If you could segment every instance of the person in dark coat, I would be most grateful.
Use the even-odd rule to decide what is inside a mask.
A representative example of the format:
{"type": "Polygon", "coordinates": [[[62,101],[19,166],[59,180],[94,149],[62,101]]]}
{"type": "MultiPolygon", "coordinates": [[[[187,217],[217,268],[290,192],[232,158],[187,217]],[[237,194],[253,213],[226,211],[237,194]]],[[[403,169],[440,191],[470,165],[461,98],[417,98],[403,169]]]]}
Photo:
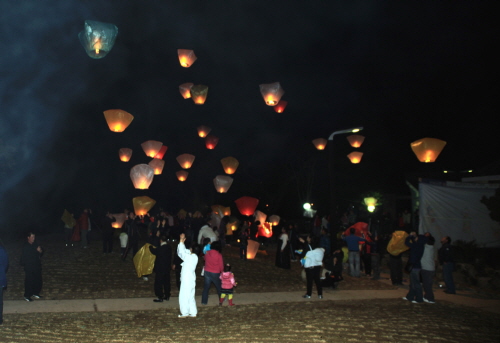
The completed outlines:
{"type": "Polygon", "coordinates": [[[172,265],[172,251],[171,247],[167,244],[167,240],[166,236],[160,236],[160,246],[156,248],[152,246],[149,246],[150,252],[156,256],[154,268],[155,276],[154,288],[157,299],[154,299],[154,302],[163,302],[163,300],[169,300],[170,296],[170,272],[172,265]]]}
{"type": "Polygon", "coordinates": [[[25,271],[25,286],[24,299],[29,302],[33,301],[32,297],[39,299],[41,298],[40,293],[42,286],[42,277],[41,258],[43,251],[41,247],[35,241],[35,234],[32,232],[28,232],[27,236],[27,242],[24,244],[20,261],[21,266],[23,266],[25,271]]]}
{"type": "Polygon", "coordinates": [[[116,221],[115,217],[108,211],[106,215],[103,220],[102,224],[103,248],[103,253],[111,253],[113,248],[113,240],[114,230],[115,230],[112,225],[112,223],[116,221]]]}

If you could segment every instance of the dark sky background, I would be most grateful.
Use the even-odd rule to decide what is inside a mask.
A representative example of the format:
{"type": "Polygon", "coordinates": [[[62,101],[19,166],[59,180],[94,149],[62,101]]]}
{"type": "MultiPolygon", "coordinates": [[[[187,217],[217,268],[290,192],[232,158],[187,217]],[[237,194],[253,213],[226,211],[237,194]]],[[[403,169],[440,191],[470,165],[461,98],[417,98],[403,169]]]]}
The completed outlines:
{"type": "Polygon", "coordinates": [[[269,215],[300,216],[302,202],[312,201],[320,212],[328,212],[330,160],[338,199],[360,201],[361,194],[372,191],[409,195],[404,176],[411,172],[479,170],[498,158],[494,152],[498,146],[496,120],[498,104],[498,55],[493,53],[496,48],[496,2],[478,1],[229,1],[0,1],[0,232],[22,229],[56,227],[64,208],[77,212],[86,206],[101,212],[108,208],[116,212],[131,206],[133,196],[148,195],[169,211],[202,209],[216,203],[235,208],[233,200],[245,195],[260,198],[260,209],[269,215]],[[132,165],[149,162],[139,144],[152,138],[168,146],[163,174],[156,177],[148,191],[135,190],[128,174],[132,165]],[[77,38],[87,19],[111,23],[120,28],[114,48],[104,59],[96,60],[89,58],[77,38]],[[342,134],[324,152],[317,151],[310,141],[353,126],[364,126],[363,161],[353,166],[345,156],[353,150],[342,134]],[[411,142],[424,137],[435,137],[448,142],[436,164],[420,164],[409,147],[411,142]],[[223,172],[219,159],[232,155],[241,162],[228,194],[216,194],[212,179],[223,172]],[[265,104],[259,92],[259,83],[281,82],[288,107],[281,115],[265,104]],[[130,127],[124,133],[114,133],[108,130],[102,111],[118,107],[136,116],[130,127]],[[207,101],[202,107],[182,98],[177,87],[186,82],[209,85],[207,101]],[[186,183],[178,182],[174,173],[181,169],[174,158],[185,152],[197,156],[186,183]],[[215,150],[207,150],[195,131],[198,125],[207,125],[220,140],[215,150]],[[191,68],[180,67],[176,49],[193,49],[198,58],[191,68]],[[118,160],[118,148],[133,148],[132,162],[124,163],[118,160]]]}

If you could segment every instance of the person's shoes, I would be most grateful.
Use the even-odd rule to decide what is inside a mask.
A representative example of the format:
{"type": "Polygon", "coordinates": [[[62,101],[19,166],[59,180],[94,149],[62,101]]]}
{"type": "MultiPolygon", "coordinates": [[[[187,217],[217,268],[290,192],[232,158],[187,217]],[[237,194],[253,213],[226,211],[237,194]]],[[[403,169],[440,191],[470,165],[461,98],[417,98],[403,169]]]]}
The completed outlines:
{"type": "Polygon", "coordinates": [[[411,302],[415,304],[421,303],[424,301],[419,302],[415,300],[414,300],[411,302]]]}
{"type": "Polygon", "coordinates": [[[185,318],[189,317],[189,315],[178,315],[178,318],[185,318]]]}
{"type": "Polygon", "coordinates": [[[410,300],[406,297],[402,297],[402,299],[407,301],[410,300]]]}
{"type": "Polygon", "coordinates": [[[188,317],[192,318],[196,318],[196,315],[188,315],[188,317]]]}
{"type": "Polygon", "coordinates": [[[142,278],[144,281],[148,281],[148,277],[147,276],[143,276],[142,278]]]}
{"type": "Polygon", "coordinates": [[[436,301],[432,301],[425,298],[423,298],[423,301],[427,303],[434,304],[435,302],[436,301]]]}
{"type": "Polygon", "coordinates": [[[444,289],[444,293],[451,294],[456,294],[456,292],[452,292],[445,290],[444,289]]]}
{"type": "Polygon", "coordinates": [[[318,295],[319,300],[320,299],[323,299],[323,296],[322,295],[318,295]]]}
{"type": "Polygon", "coordinates": [[[23,298],[26,300],[24,301],[31,302],[35,300],[32,299],[27,297],[23,298]]]}
{"type": "Polygon", "coordinates": [[[43,297],[39,295],[32,295],[33,298],[37,299],[41,299],[43,297]]]}
{"type": "Polygon", "coordinates": [[[163,302],[163,299],[162,298],[158,298],[153,300],[155,302],[163,302]]]}
{"type": "Polygon", "coordinates": [[[307,295],[303,295],[303,298],[307,298],[307,299],[311,298],[311,296],[306,294],[307,295]]]}

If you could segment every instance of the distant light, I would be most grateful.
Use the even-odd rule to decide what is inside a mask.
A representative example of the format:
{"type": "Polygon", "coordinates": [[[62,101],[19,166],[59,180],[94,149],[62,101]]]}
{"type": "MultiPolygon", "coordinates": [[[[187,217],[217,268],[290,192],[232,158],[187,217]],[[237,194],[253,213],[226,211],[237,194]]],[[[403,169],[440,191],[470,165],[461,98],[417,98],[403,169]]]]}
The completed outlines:
{"type": "Polygon", "coordinates": [[[371,205],[369,206],[367,206],[367,208],[369,212],[373,212],[375,210],[375,206],[371,205]]]}
{"type": "Polygon", "coordinates": [[[304,203],[303,205],[303,209],[306,210],[310,210],[311,208],[311,204],[309,203],[304,203]]]}
{"type": "Polygon", "coordinates": [[[471,173],[474,171],[472,170],[467,171],[470,173],[471,173]]]}
{"type": "Polygon", "coordinates": [[[351,131],[354,133],[358,132],[361,130],[358,128],[356,128],[351,131]]]}
{"type": "Polygon", "coordinates": [[[448,171],[446,170],[444,170],[443,173],[448,173],[448,171]]]}

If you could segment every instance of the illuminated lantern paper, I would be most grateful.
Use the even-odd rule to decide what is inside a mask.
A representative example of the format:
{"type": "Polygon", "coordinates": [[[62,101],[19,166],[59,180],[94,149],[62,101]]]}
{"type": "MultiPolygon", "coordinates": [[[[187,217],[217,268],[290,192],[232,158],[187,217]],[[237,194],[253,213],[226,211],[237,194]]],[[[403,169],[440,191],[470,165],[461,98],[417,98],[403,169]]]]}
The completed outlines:
{"type": "Polygon", "coordinates": [[[267,215],[266,214],[262,212],[257,210],[254,214],[255,218],[255,220],[260,222],[261,224],[265,222],[267,217],[267,215]]]}
{"type": "Polygon", "coordinates": [[[276,215],[272,215],[269,217],[269,221],[273,226],[277,226],[279,224],[280,220],[280,216],[276,215]]]}
{"type": "Polygon", "coordinates": [[[256,208],[259,202],[259,200],[255,198],[247,196],[245,196],[235,200],[235,202],[239,211],[242,215],[250,216],[254,214],[256,208]]]}
{"type": "Polygon", "coordinates": [[[352,147],[357,148],[361,147],[362,143],[363,144],[365,137],[361,135],[351,135],[347,137],[347,139],[352,147]]]}
{"type": "Polygon", "coordinates": [[[73,214],[72,214],[68,211],[65,209],[61,218],[61,219],[68,228],[72,228],[76,226],[76,221],[74,218],[73,214]]]}
{"type": "Polygon", "coordinates": [[[437,158],[446,144],[446,142],[435,138],[423,138],[411,143],[411,147],[413,151],[419,160],[420,162],[429,163],[434,162],[437,158]]]}
{"type": "Polygon", "coordinates": [[[205,103],[207,97],[208,91],[208,86],[202,85],[194,85],[196,86],[192,86],[190,93],[191,93],[191,97],[194,103],[198,105],[201,105],[205,103]]]}
{"type": "Polygon", "coordinates": [[[195,62],[197,58],[195,55],[193,50],[185,49],[178,49],[178,54],[180,65],[183,67],[188,68],[195,62]]]}
{"type": "Polygon", "coordinates": [[[117,214],[112,214],[112,216],[117,220],[111,224],[113,228],[118,229],[122,228],[122,227],[126,220],[126,214],[124,213],[121,213],[117,214]]]}
{"type": "Polygon", "coordinates": [[[226,157],[222,159],[221,158],[221,162],[224,170],[226,174],[234,174],[237,169],[239,165],[239,163],[237,159],[233,157],[226,157]]]}
{"type": "Polygon", "coordinates": [[[287,105],[287,101],[281,100],[280,100],[277,105],[274,106],[274,108],[275,112],[279,113],[283,113],[287,105]]]}
{"type": "Polygon", "coordinates": [[[180,155],[176,158],[182,169],[189,169],[192,165],[195,159],[195,156],[190,154],[186,154],[188,153],[180,155]]]}
{"type": "Polygon", "coordinates": [[[149,162],[149,166],[154,169],[154,175],[158,175],[162,174],[163,169],[165,162],[164,160],[155,158],[149,162]]]}
{"type": "Polygon", "coordinates": [[[212,212],[217,215],[220,215],[222,212],[222,206],[220,205],[212,205],[211,208],[212,212]]]}
{"type": "Polygon", "coordinates": [[[84,30],[80,32],[78,36],[80,41],[89,57],[95,59],[99,59],[105,57],[113,47],[118,32],[118,28],[112,24],[88,20],[86,20],[84,24],[84,30]]]}
{"type": "Polygon", "coordinates": [[[191,89],[194,84],[192,83],[184,83],[179,86],[179,89],[180,93],[184,99],[192,98],[191,97],[191,89]]]}
{"type": "Polygon", "coordinates": [[[358,152],[354,151],[356,152],[352,152],[346,156],[350,159],[351,163],[356,164],[360,163],[360,162],[362,158],[363,154],[362,152],[358,152]]]}
{"type": "Polygon", "coordinates": [[[131,155],[132,157],[133,150],[128,148],[123,148],[119,149],[119,157],[122,162],[126,162],[130,161],[131,155]]]}
{"type": "Polygon", "coordinates": [[[135,188],[138,189],[148,189],[153,180],[154,172],[153,168],[146,164],[139,164],[131,168],[130,175],[135,188]]]}
{"type": "Polygon", "coordinates": [[[387,250],[391,255],[396,256],[397,256],[406,251],[410,249],[405,243],[406,238],[408,237],[408,233],[404,231],[397,231],[393,232],[392,237],[387,246],[387,250]]]}
{"type": "Polygon", "coordinates": [[[114,132],[123,132],[130,124],[134,118],[134,116],[127,112],[119,109],[111,109],[103,112],[107,123],[110,130],[114,132]]]}
{"type": "Polygon", "coordinates": [[[213,135],[208,135],[205,139],[205,144],[207,149],[213,150],[216,146],[218,144],[219,138],[213,135]]]}
{"type": "Polygon", "coordinates": [[[266,84],[262,84],[258,87],[260,87],[260,91],[264,99],[265,103],[269,106],[273,106],[277,105],[281,98],[284,93],[284,91],[281,87],[279,82],[275,82],[275,83],[266,84]]]}
{"type": "Polygon", "coordinates": [[[256,255],[259,248],[260,243],[254,240],[248,240],[247,251],[247,259],[254,259],[256,255]]]}
{"type": "Polygon", "coordinates": [[[233,235],[234,231],[236,231],[238,227],[237,221],[235,221],[228,223],[226,226],[226,236],[230,236],[233,235]]]}
{"type": "Polygon", "coordinates": [[[229,189],[232,184],[233,180],[231,177],[223,175],[217,175],[213,180],[215,188],[218,193],[226,193],[229,189]]]}
{"type": "Polygon", "coordinates": [[[364,202],[367,207],[367,208],[369,212],[373,212],[374,211],[377,204],[377,199],[373,197],[366,197],[368,198],[364,198],[364,202]]]}
{"type": "Polygon", "coordinates": [[[204,138],[208,135],[212,128],[202,125],[198,127],[197,128],[197,129],[199,137],[204,138]]]}
{"type": "Polygon", "coordinates": [[[154,158],[162,148],[163,144],[162,142],[151,140],[150,140],[140,144],[143,149],[143,150],[148,157],[154,158]]]}
{"type": "Polygon", "coordinates": [[[159,151],[154,157],[156,159],[163,159],[164,155],[166,152],[168,148],[167,146],[163,145],[159,151]]]}
{"type": "Polygon", "coordinates": [[[182,182],[184,182],[187,178],[189,173],[187,171],[183,170],[179,171],[177,171],[176,174],[178,180],[182,182]]]}
{"type": "Polygon", "coordinates": [[[312,142],[318,151],[319,150],[324,150],[327,144],[327,140],[323,138],[316,138],[318,139],[314,139],[312,142]]]}
{"type": "Polygon", "coordinates": [[[156,203],[156,201],[147,196],[141,196],[133,198],[133,202],[134,210],[135,214],[139,216],[142,215],[146,215],[156,203]]]}
{"type": "Polygon", "coordinates": [[[358,222],[349,227],[342,233],[346,236],[350,235],[350,231],[353,227],[355,230],[355,235],[359,237],[361,237],[365,234],[365,239],[370,242],[372,241],[369,235],[368,236],[369,227],[368,223],[362,222],[358,222]]]}
{"type": "Polygon", "coordinates": [[[222,207],[221,210],[222,210],[222,214],[225,216],[229,216],[231,215],[231,211],[230,207],[222,207]]]}
{"type": "Polygon", "coordinates": [[[272,237],[273,232],[272,231],[272,227],[271,223],[265,222],[258,226],[258,236],[260,236],[268,238],[272,237]]]}

